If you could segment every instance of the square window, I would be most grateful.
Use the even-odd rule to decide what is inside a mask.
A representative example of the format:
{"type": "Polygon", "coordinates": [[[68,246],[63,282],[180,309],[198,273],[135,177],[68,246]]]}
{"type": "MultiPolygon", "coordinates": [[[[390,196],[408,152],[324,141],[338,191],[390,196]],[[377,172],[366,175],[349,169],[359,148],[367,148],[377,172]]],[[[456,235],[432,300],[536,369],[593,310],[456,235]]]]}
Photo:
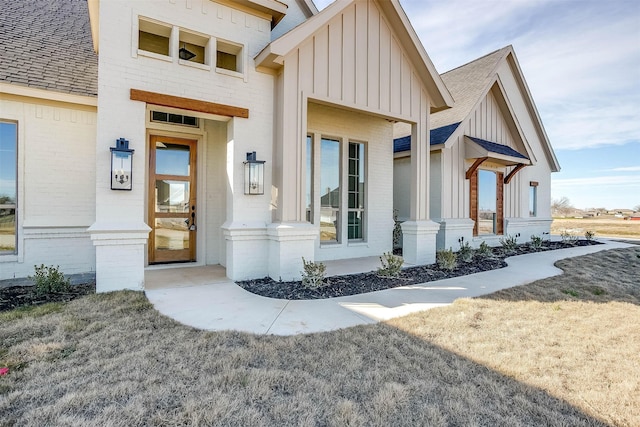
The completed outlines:
{"type": "Polygon", "coordinates": [[[168,25],[154,22],[143,19],[139,19],[138,44],[138,49],[149,52],[170,57],[170,38],[172,30],[172,27],[168,25]]]}
{"type": "Polygon", "coordinates": [[[179,37],[179,47],[178,54],[180,59],[185,61],[207,65],[209,65],[208,54],[209,37],[182,30],[180,30],[179,37]]]}
{"type": "Polygon", "coordinates": [[[219,40],[218,39],[216,50],[216,67],[222,69],[240,73],[243,73],[242,64],[242,46],[219,40]]]}

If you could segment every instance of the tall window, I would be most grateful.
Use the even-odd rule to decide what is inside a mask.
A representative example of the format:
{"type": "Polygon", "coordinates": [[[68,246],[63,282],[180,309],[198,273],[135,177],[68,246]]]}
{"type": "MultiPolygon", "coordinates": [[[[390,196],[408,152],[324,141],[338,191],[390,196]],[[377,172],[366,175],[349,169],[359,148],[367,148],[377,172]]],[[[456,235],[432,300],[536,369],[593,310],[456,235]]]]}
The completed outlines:
{"type": "Polygon", "coordinates": [[[363,239],[364,235],[363,227],[364,225],[364,207],[365,185],[365,148],[364,144],[350,142],[349,147],[348,172],[348,239],[351,240],[363,239]]]}
{"type": "Polygon", "coordinates": [[[336,140],[322,138],[320,150],[320,180],[321,184],[320,211],[320,237],[321,243],[336,243],[340,241],[340,219],[341,215],[340,208],[340,142],[336,140]]]}
{"type": "Polygon", "coordinates": [[[12,122],[4,121],[0,121],[0,254],[16,254],[17,230],[17,124],[12,122]]]}
{"type": "Polygon", "coordinates": [[[529,216],[532,217],[536,217],[537,215],[537,190],[538,182],[532,181],[530,182],[529,193],[529,216]]]}
{"type": "Polygon", "coordinates": [[[313,195],[312,191],[313,179],[312,181],[313,173],[313,147],[312,138],[309,134],[306,139],[306,185],[305,192],[306,200],[305,198],[306,208],[306,221],[312,223],[313,223],[313,211],[312,206],[313,195]]]}

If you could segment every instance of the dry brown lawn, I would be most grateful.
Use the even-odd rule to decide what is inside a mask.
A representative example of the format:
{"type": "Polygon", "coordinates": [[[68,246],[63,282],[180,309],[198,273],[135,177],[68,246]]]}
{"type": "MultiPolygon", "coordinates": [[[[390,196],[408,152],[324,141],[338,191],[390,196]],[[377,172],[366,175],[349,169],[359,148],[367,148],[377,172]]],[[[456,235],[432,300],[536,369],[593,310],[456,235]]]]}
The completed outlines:
{"type": "Polygon", "coordinates": [[[640,221],[625,220],[622,218],[611,217],[577,218],[554,218],[551,228],[551,234],[560,234],[566,230],[578,236],[584,236],[586,231],[596,232],[596,236],[607,237],[618,237],[635,238],[640,239],[640,221]]]}
{"type": "Polygon", "coordinates": [[[309,425],[338,426],[351,425],[426,425],[593,426],[609,424],[628,426],[640,425],[639,312],[640,247],[599,253],[561,262],[567,274],[479,299],[459,300],[451,306],[421,313],[384,324],[358,327],[329,333],[290,337],[258,336],[234,332],[219,333],[190,329],[158,314],[140,293],[122,292],[89,296],[66,304],[52,304],[28,310],[0,313],[0,366],[9,365],[11,373],[0,378],[0,425],[140,426],[145,425],[309,425]]]}

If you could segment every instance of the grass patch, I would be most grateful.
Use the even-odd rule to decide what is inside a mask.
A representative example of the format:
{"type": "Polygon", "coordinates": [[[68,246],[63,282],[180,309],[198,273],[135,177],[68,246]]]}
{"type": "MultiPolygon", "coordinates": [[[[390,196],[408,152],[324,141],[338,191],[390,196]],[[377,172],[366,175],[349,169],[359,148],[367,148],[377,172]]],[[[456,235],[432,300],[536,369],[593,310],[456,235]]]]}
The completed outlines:
{"type": "Polygon", "coordinates": [[[47,315],[53,313],[57,313],[63,310],[65,304],[60,302],[54,302],[36,306],[23,306],[16,309],[4,312],[0,312],[0,321],[11,321],[25,318],[35,318],[47,315]]]}
{"type": "Polygon", "coordinates": [[[352,425],[437,426],[460,425],[534,425],[557,426],[639,425],[640,366],[636,363],[640,345],[637,329],[640,307],[637,278],[640,266],[633,251],[619,249],[559,262],[566,274],[482,298],[457,300],[453,305],[416,314],[382,324],[355,327],[329,333],[288,337],[262,336],[232,332],[205,332],[186,327],[156,313],[141,292],[122,292],[85,296],[42,316],[17,316],[2,323],[0,361],[20,361],[23,366],[0,378],[0,424],[15,425],[238,425],[352,425]],[[582,295],[578,301],[561,292],[573,288],[582,295]],[[609,276],[605,269],[627,263],[609,276]],[[586,289],[605,289],[600,295],[586,289]]]}

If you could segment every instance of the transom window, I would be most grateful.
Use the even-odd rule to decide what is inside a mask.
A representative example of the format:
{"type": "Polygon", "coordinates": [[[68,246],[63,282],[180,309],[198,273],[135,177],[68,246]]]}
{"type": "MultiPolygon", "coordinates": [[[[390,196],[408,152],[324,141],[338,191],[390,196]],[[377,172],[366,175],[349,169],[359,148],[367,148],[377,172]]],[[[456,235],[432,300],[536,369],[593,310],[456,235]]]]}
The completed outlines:
{"type": "Polygon", "coordinates": [[[5,254],[15,254],[17,247],[17,123],[0,120],[0,255],[5,254]]]}
{"type": "Polygon", "coordinates": [[[151,121],[154,122],[167,123],[187,126],[194,127],[198,127],[199,123],[196,117],[182,115],[157,111],[151,111],[151,121]]]}

